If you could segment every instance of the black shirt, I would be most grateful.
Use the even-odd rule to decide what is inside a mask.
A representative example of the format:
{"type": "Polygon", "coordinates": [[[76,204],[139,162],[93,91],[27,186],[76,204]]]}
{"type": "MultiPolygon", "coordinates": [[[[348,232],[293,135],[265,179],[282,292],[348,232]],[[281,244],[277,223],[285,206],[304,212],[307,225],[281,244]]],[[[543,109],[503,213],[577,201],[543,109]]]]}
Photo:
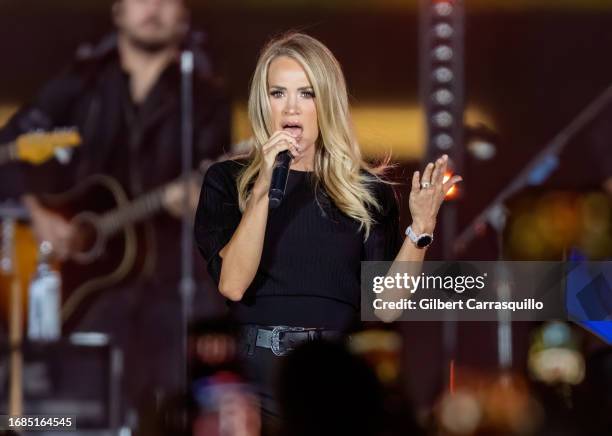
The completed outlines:
{"type": "MultiPolygon", "coordinates": [[[[229,302],[232,314],[238,323],[252,323],[264,325],[284,325],[312,327],[344,328],[357,318],[360,306],[360,261],[393,260],[399,248],[398,209],[393,190],[390,185],[374,180],[371,187],[383,209],[373,215],[377,223],[371,228],[369,238],[364,243],[364,230],[359,230],[359,224],[344,214],[321,191],[315,195],[312,173],[292,170],[289,174],[285,196],[280,207],[269,211],[261,261],[255,278],[240,302],[229,302]]],[[[241,215],[238,205],[236,179],[242,165],[234,160],[212,165],[205,177],[195,223],[196,240],[212,277],[219,282],[222,260],[218,253],[230,240],[240,221],[241,215]]]]}
{"type": "MultiPolygon", "coordinates": [[[[65,165],[53,160],[36,167],[24,164],[20,173],[24,185],[21,189],[37,195],[63,192],[79,184],[93,174],[101,174],[115,178],[131,198],[136,198],[176,179],[181,174],[181,109],[180,102],[181,76],[178,62],[171,63],[162,73],[143,102],[138,105],[132,103],[129,88],[130,76],[123,70],[116,46],[112,44],[88,56],[77,59],[58,77],[47,83],[31,104],[24,106],[0,131],[0,138],[7,142],[22,133],[37,129],[51,129],[61,127],[77,127],[84,143],[75,150],[70,163],[65,165]]],[[[215,158],[230,148],[230,102],[207,70],[195,68],[193,84],[193,162],[195,166],[203,159],[215,158]]],[[[145,222],[152,227],[147,252],[155,255],[154,279],[173,292],[167,283],[177,283],[180,275],[180,221],[164,210],[145,222]]]]}

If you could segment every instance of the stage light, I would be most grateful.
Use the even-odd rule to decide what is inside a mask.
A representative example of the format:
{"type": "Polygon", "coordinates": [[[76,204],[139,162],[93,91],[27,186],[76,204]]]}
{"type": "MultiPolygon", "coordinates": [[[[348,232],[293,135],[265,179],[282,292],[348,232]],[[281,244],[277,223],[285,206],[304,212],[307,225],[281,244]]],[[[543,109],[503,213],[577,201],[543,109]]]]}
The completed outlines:
{"type": "MultiPolygon", "coordinates": [[[[459,195],[459,190],[457,185],[455,185],[451,187],[451,189],[446,193],[445,198],[447,200],[451,200],[457,198],[459,195]]],[[[449,171],[447,171],[444,176],[443,179],[443,183],[446,183],[452,177],[453,173],[449,171]]]]}
{"type": "Polygon", "coordinates": [[[446,45],[441,45],[434,48],[433,55],[434,59],[439,62],[447,62],[451,60],[453,56],[453,53],[452,48],[446,45]]]}
{"type": "Polygon", "coordinates": [[[541,327],[534,336],[529,350],[528,361],[528,368],[534,378],[544,383],[555,385],[559,384],[576,385],[581,383],[585,376],[585,362],[584,357],[580,351],[578,336],[572,330],[568,324],[558,321],[552,321],[541,327]]]}
{"type": "MultiPolygon", "coordinates": [[[[424,108],[427,131],[427,147],[425,162],[433,161],[443,154],[447,154],[453,163],[452,170],[458,174],[463,174],[464,134],[464,83],[463,79],[464,37],[464,27],[465,8],[463,0],[420,0],[419,33],[420,54],[419,59],[420,81],[419,81],[421,100],[424,108]]],[[[440,221],[443,222],[444,236],[442,243],[442,255],[449,259],[453,257],[453,235],[457,229],[457,214],[454,205],[450,204],[442,210],[440,221]]],[[[458,197],[458,192],[454,189],[447,198],[458,197]]]]}
{"type": "Polygon", "coordinates": [[[452,81],[454,77],[453,73],[449,68],[445,67],[439,67],[434,70],[433,76],[436,81],[442,83],[448,83],[452,81]]]}
{"type": "MultiPolygon", "coordinates": [[[[463,24],[464,11],[463,0],[421,0],[421,54],[420,58],[421,80],[421,91],[423,96],[428,124],[428,152],[427,160],[435,159],[442,150],[451,154],[453,148],[463,144],[463,113],[464,109],[463,90],[463,24]]],[[[455,160],[460,164],[463,160],[456,156],[455,160]]]]}
{"type": "Polygon", "coordinates": [[[494,144],[489,141],[478,139],[474,139],[469,142],[468,146],[468,150],[476,159],[485,161],[493,158],[496,154],[496,148],[494,144]]]}
{"type": "Polygon", "coordinates": [[[434,10],[436,14],[440,17],[449,17],[453,12],[453,5],[448,1],[439,1],[434,4],[434,10]]]}
{"type": "Polygon", "coordinates": [[[438,89],[433,95],[433,99],[436,104],[441,106],[450,105],[453,101],[454,97],[451,91],[447,89],[443,88],[442,89],[438,89]]]}
{"type": "Polygon", "coordinates": [[[434,114],[433,119],[434,124],[438,127],[443,128],[450,128],[453,123],[453,117],[451,113],[447,111],[441,111],[434,114]]]}
{"type": "Polygon", "coordinates": [[[447,150],[451,148],[454,144],[453,138],[449,135],[445,133],[442,133],[435,136],[434,141],[434,145],[438,148],[442,150],[447,150]]]}
{"type": "Polygon", "coordinates": [[[466,135],[467,150],[476,160],[485,161],[492,159],[496,155],[500,139],[499,135],[492,127],[482,122],[478,122],[478,123],[466,126],[466,135]]]}
{"type": "Polygon", "coordinates": [[[440,39],[447,39],[451,37],[453,35],[454,31],[453,27],[450,24],[446,23],[439,23],[434,26],[434,31],[433,29],[434,36],[440,39]]]}
{"type": "Polygon", "coordinates": [[[445,430],[453,434],[462,435],[469,435],[474,433],[479,426],[483,418],[483,410],[481,404],[473,393],[462,391],[454,394],[444,396],[438,408],[438,415],[439,425],[445,430]]]}

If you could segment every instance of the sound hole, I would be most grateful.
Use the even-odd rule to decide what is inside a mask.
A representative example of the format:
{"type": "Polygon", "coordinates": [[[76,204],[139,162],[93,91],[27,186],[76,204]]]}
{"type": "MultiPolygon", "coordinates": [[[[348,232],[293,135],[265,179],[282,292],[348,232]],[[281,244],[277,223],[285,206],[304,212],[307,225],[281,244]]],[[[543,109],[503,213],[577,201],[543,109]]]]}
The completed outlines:
{"type": "Polygon", "coordinates": [[[72,259],[78,263],[84,264],[93,262],[96,258],[100,256],[104,249],[100,234],[96,215],[92,213],[83,213],[76,216],[73,220],[74,232],[71,239],[70,246],[70,251],[72,259]]]}

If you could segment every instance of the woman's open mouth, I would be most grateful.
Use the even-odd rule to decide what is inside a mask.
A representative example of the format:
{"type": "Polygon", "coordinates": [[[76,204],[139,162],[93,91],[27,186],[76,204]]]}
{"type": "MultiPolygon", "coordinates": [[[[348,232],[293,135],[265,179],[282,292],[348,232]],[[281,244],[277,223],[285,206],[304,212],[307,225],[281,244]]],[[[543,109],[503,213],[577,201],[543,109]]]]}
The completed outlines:
{"type": "Polygon", "coordinates": [[[297,122],[287,122],[282,124],[283,131],[287,132],[292,136],[295,138],[299,138],[302,136],[303,128],[301,124],[297,122]]]}

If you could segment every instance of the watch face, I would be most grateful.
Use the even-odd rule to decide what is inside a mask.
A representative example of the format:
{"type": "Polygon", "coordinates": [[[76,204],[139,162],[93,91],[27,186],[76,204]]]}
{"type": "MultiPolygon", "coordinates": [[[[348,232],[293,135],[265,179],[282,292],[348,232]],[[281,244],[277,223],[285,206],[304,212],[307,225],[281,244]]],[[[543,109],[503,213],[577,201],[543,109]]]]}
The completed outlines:
{"type": "Polygon", "coordinates": [[[432,237],[430,236],[423,236],[418,239],[417,244],[416,242],[417,247],[422,248],[426,247],[431,244],[432,240],[432,237]]]}

